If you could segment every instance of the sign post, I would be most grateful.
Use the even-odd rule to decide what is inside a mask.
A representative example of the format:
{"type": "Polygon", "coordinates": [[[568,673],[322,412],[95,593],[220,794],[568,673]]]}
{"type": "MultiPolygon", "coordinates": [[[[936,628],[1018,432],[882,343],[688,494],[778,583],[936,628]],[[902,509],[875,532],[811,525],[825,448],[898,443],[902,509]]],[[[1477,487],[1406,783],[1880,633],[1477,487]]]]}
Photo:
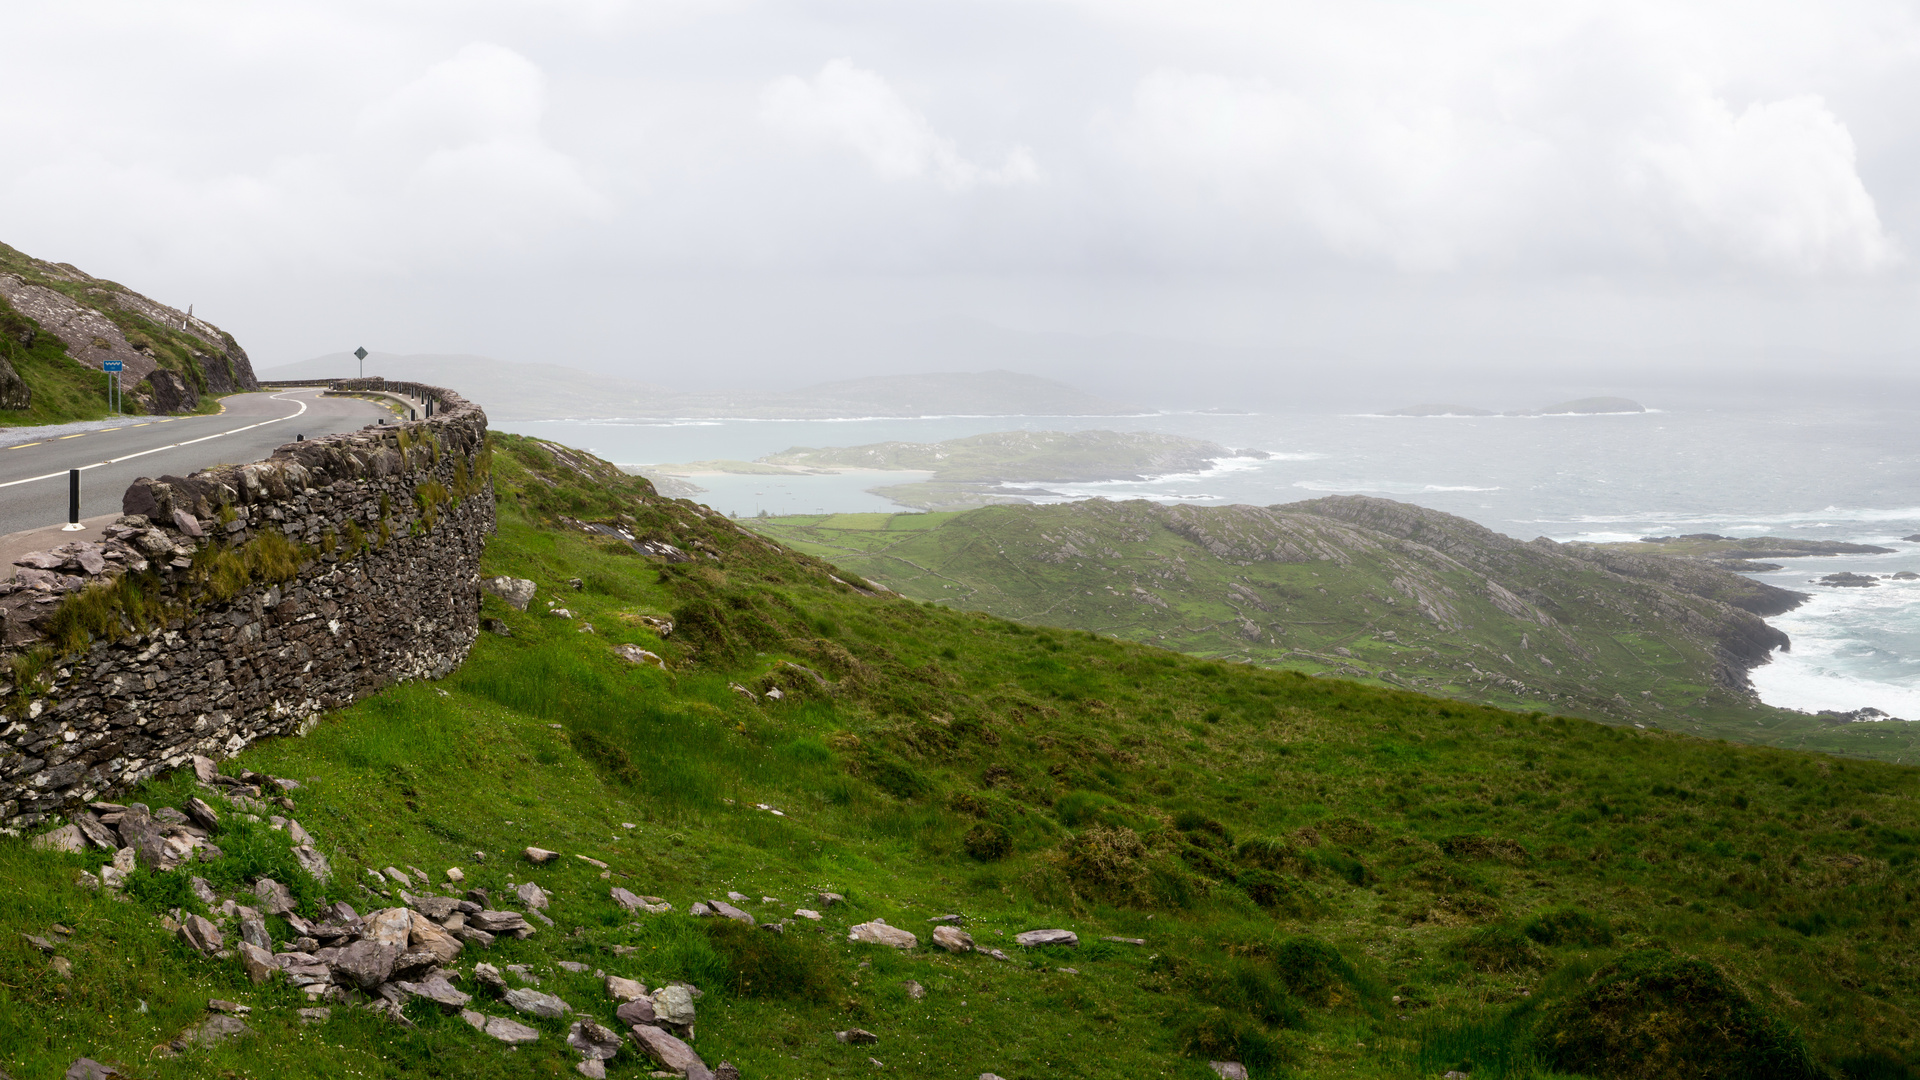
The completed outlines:
{"type": "Polygon", "coordinates": [[[108,393],[110,410],[116,414],[120,411],[120,384],[119,374],[123,369],[124,365],[122,360],[105,360],[103,364],[103,370],[108,376],[108,393]]]}
{"type": "Polygon", "coordinates": [[[364,380],[364,361],[368,354],[367,350],[363,347],[357,347],[354,354],[360,362],[360,377],[364,380]]]}

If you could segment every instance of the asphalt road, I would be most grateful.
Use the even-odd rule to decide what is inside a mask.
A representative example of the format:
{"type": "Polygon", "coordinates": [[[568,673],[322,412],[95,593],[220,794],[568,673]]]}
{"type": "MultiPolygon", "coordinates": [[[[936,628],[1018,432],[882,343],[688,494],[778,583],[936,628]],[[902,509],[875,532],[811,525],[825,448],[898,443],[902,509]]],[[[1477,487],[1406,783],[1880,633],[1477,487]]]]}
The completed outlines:
{"type": "Polygon", "coordinates": [[[82,518],[119,513],[124,490],[139,476],[184,475],[216,464],[257,462],[296,437],[356,430],[394,414],[375,402],[363,399],[322,397],[320,388],[232,395],[223,399],[225,411],[220,415],[153,419],[147,423],[82,432],[0,448],[0,535],[66,522],[69,510],[69,469],[82,468],[82,518]]]}

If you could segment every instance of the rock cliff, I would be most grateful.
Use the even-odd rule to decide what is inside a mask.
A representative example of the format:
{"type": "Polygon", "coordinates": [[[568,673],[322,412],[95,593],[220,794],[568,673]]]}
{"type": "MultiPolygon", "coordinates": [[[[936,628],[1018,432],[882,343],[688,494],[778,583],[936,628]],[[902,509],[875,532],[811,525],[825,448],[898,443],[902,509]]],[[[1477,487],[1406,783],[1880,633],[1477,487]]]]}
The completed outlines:
{"type": "Polygon", "coordinates": [[[129,404],[137,400],[148,413],[188,412],[198,407],[201,396],[259,388],[249,357],[231,335],[204,320],[153,300],[111,281],[94,277],[69,264],[45,262],[0,243],[0,299],[17,319],[31,320],[34,330],[56,336],[76,363],[101,371],[109,360],[122,361],[121,388],[129,404]]]}

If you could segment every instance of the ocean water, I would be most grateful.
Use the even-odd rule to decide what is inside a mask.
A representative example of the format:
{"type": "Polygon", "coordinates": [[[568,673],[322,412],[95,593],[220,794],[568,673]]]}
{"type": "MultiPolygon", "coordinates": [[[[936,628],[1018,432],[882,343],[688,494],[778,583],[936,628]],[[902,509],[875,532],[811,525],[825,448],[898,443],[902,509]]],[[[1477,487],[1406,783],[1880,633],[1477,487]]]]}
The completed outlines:
{"type": "MultiPolygon", "coordinates": [[[[1793,560],[1758,579],[1813,594],[1808,604],[1771,621],[1791,636],[1794,646],[1754,672],[1754,683],[1768,703],[1807,710],[1872,708],[1920,721],[1920,582],[1885,581],[1870,589],[1835,589],[1810,583],[1824,574],[1920,572],[1920,545],[1899,539],[1920,532],[1920,409],[1812,405],[1763,409],[1672,407],[1637,414],[1471,418],[1292,413],[1249,415],[1178,413],[1115,417],[944,417],[782,421],[550,421],[501,424],[504,429],[579,446],[620,465],[723,458],[751,459],[797,446],[843,446],[893,440],[925,442],[1006,429],[1164,431],[1267,452],[1269,458],[1232,457],[1200,473],[1077,485],[1029,485],[1020,493],[1039,502],[1092,498],[1271,505],[1335,494],[1369,494],[1444,510],[1518,538],[1603,541],[1692,532],[1855,541],[1888,546],[1894,554],[1793,560]]],[[[920,478],[918,474],[868,474],[819,477],[700,477],[702,502],[738,515],[883,510],[891,506],[866,488],[920,478]]]]}

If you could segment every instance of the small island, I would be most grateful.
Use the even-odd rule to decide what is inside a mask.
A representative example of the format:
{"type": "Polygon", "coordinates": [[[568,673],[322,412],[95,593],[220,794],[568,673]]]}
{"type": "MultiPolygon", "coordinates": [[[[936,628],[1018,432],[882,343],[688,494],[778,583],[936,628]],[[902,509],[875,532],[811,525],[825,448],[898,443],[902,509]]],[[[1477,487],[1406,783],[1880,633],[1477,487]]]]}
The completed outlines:
{"type": "Polygon", "coordinates": [[[1627,398],[1610,396],[1598,396],[1562,402],[1528,410],[1502,412],[1455,404],[1420,404],[1387,411],[1382,415],[1396,417],[1452,418],[1497,417],[1521,417],[1634,414],[1648,412],[1644,405],[1627,398]]]}

